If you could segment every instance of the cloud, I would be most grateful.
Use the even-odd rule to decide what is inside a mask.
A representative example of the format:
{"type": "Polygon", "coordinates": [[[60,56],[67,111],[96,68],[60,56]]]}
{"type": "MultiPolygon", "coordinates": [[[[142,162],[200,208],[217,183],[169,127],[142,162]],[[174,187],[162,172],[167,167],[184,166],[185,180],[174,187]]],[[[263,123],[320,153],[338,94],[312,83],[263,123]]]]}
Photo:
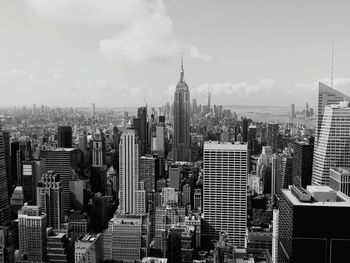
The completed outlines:
{"type": "Polygon", "coordinates": [[[133,61],[142,61],[161,58],[178,57],[182,51],[186,52],[191,58],[206,61],[212,59],[209,55],[201,53],[197,47],[183,41],[179,41],[174,31],[173,21],[167,13],[163,0],[73,0],[25,0],[26,2],[34,12],[46,18],[85,24],[96,24],[101,25],[108,24],[112,25],[116,30],[109,35],[99,40],[98,44],[100,52],[106,57],[110,59],[117,59],[133,61]]]}

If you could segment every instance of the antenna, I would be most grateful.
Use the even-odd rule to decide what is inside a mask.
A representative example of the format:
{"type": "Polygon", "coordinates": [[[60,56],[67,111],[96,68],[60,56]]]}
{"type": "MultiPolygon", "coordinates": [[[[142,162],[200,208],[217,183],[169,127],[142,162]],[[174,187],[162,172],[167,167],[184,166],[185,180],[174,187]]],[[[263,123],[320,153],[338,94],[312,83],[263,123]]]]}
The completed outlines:
{"type": "Polygon", "coordinates": [[[333,29],[332,37],[332,41],[331,56],[331,88],[333,88],[333,75],[334,71],[333,73],[334,69],[334,31],[333,29]]]}

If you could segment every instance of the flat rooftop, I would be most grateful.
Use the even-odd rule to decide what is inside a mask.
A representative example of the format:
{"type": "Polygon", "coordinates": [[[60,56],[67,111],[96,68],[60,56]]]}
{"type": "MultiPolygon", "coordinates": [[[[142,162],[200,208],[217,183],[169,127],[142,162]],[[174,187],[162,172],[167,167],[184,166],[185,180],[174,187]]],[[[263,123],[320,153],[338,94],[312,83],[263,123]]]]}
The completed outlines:
{"type": "Polygon", "coordinates": [[[333,167],[335,168],[330,168],[333,170],[341,174],[350,175],[350,167],[333,167]]]}
{"type": "Polygon", "coordinates": [[[247,150],[247,144],[245,143],[241,143],[237,142],[233,143],[229,142],[208,141],[207,140],[204,144],[204,150],[208,149],[213,150],[247,150]]]}
{"type": "MultiPolygon", "coordinates": [[[[291,201],[293,205],[298,206],[320,206],[329,207],[350,207],[350,197],[341,192],[337,191],[336,193],[337,195],[337,201],[335,202],[319,202],[315,201],[311,202],[302,202],[298,200],[296,196],[291,193],[291,190],[287,189],[281,189],[282,193],[291,201]]],[[[319,188],[319,186],[316,186],[318,187],[314,189],[321,189],[321,191],[323,187],[319,188]]],[[[334,191],[334,190],[327,186],[325,187],[329,188],[334,191]]]]}

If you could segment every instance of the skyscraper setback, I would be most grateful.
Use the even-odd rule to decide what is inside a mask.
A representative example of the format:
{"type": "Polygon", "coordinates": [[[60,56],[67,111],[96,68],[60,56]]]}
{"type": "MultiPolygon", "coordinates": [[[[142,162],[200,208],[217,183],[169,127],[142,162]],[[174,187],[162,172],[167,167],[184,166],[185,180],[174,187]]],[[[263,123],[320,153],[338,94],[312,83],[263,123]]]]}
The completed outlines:
{"type": "Polygon", "coordinates": [[[190,133],[190,95],[189,88],[184,79],[184,75],[183,62],[181,68],[180,80],[176,86],[174,97],[174,142],[173,147],[174,157],[176,161],[191,161],[191,153],[190,140],[191,142],[190,133]]]}

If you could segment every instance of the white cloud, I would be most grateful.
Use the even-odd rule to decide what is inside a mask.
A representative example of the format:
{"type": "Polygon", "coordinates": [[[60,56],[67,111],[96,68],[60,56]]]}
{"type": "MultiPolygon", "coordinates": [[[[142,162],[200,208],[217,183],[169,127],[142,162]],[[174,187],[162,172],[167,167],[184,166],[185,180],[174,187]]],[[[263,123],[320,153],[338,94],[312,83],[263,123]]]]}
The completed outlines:
{"type": "Polygon", "coordinates": [[[209,55],[201,53],[198,48],[188,43],[184,42],[178,40],[174,32],[173,22],[168,15],[163,0],[25,0],[32,10],[48,19],[55,19],[80,23],[91,24],[102,24],[107,23],[112,25],[117,29],[111,35],[99,40],[99,49],[102,54],[108,58],[113,59],[126,59],[132,61],[142,61],[155,58],[159,58],[178,57],[182,51],[188,53],[191,58],[206,61],[212,59],[209,55]]]}

